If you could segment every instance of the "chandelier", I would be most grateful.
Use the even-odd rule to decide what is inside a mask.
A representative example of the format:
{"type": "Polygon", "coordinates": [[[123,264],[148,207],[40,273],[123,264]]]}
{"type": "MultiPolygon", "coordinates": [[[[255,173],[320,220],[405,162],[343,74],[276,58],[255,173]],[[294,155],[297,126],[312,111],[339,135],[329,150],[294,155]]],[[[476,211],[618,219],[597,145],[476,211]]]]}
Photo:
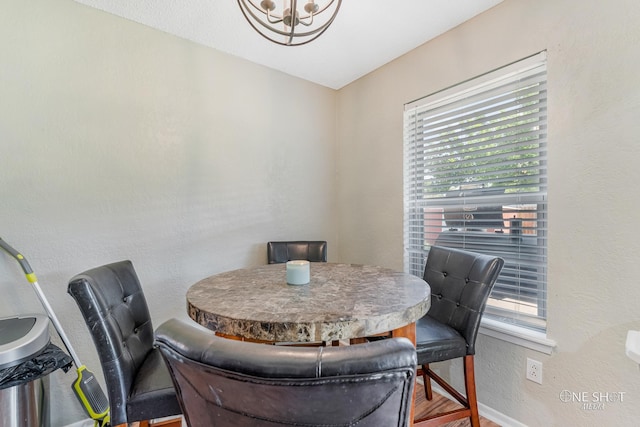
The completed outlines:
{"type": "Polygon", "coordinates": [[[289,0],[281,0],[281,7],[278,11],[275,0],[261,0],[258,5],[256,0],[237,0],[243,14],[251,26],[260,34],[267,39],[280,45],[291,46],[303,45],[316,39],[329,27],[335,18],[340,7],[342,0],[326,0],[318,2],[311,0],[307,0],[303,7],[299,9],[297,5],[305,1],[289,0]]]}

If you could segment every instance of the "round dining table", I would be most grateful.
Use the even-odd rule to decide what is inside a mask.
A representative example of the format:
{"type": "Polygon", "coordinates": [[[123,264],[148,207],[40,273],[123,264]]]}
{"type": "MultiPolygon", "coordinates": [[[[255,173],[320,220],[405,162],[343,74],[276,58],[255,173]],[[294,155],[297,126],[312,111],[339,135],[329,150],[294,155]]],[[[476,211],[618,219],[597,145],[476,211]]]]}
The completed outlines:
{"type": "Polygon", "coordinates": [[[388,332],[393,336],[405,336],[415,344],[415,321],[426,314],[430,306],[430,289],[427,283],[419,277],[379,266],[319,262],[310,264],[310,282],[303,285],[288,285],[286,279],[286,264],[270,264],[224,272],[201,280],[189,288],[186,296],[189,316],[198,323],[221,335],[241,339],[271,342],[331,342],[356,339],[388,332]]]}

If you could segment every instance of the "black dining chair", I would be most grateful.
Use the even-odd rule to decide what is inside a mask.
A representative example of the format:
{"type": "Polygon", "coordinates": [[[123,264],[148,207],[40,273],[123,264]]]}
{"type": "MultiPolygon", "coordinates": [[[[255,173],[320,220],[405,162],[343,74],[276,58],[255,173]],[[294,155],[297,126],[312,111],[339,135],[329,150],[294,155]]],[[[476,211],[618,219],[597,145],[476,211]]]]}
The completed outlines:
{"type": "Polygon", "coordinates": [[[196,324],[171,319],[157,328],[156,343],[165,359],[171,373],[186,422],[190,426],[274,427],[279,426],[329,426],[400,427],[409,425],[415,377],[416,355],[414,345],[404,337],[354,346],[330,347],[282,347],[225,339],[196,324]]]}
{"type": "Polygon", "coordinates": [[[306,260],[312,262],[327,262],[327,241],[271,241],[267,243],[267,258],[269,264],[284,263],[293,260],[306,260]]]}
{"type": "MultiPolygon", "coordinates": [[[[69,281],[68,292],[75,300],[84,318],[98,353],[107,387],[110,410],[110,426],[125,426],[133,422],[140,422],[140,426],[148,425],[148,420],[181,415],[181,410],[169,372],[158,349],[154,347],[154,332],[147,304],[137,275],[131,261],[122,261],[91,269],[75,276],[69,281]]],[[[182,417],[178,417],[174,422],[166,420],[161,424],[165,427],[181,427],[182,417]]]]}
{"type": "MultiPolygon", "coordinates": [[[[306,260],[312,262],[327,262],[327,241],[305,241],[299,240],[297,241],[271,241],[267,243],[267,256],[268,264],[279,264],[294,260],[306,260]]],[[[336,340],[331,343],[335,346],[339,345],[339,341],[336,340]]],[[[327,342],[322,341],[320,345],[326,346],[327,342]]]]}
{"type": "Polygon", "coordinates": [[[427,399],[432,400],[431,378],[464,406],[460,410],[430,416],[416,421],[421,426],[435,426],[458,419],[469,417],[473,427],[479,427],[479,418],[475,383],[474,360],[476,338],[488,297],[503,266],[504,262],[501,258],[467,251],[436,246],[432,246],[429,251],[423,277],[431,289],[431,306],[427,314],[416,322],[416,344],[418,368],[418,375],[422,375],[427,399]],[[431,369],[429,364],[463,357],[466,398],[431,369]]]}

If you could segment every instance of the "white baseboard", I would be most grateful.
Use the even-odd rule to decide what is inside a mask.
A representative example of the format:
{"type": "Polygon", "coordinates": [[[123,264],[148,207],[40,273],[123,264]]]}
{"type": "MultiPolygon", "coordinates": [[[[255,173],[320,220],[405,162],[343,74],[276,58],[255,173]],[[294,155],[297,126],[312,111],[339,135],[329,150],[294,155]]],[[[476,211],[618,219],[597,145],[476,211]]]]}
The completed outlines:
{"type": "Polygon", "coordinates": [[[485,418],[490,420],[498,424],[503,427],[527,427],[526,425],[502,413],[479,402],[478,407],[479,414],[485,418]]]}

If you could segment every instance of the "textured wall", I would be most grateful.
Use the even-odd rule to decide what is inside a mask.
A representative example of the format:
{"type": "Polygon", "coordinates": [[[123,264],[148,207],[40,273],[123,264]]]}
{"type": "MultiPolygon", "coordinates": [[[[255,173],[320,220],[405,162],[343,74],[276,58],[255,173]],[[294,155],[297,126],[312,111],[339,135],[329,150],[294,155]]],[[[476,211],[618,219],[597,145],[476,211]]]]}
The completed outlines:
{"type": "MultiPolygon", "coordinates": [[[[185,292],[190,284],[215,272],[266,263],[266,241],[296,238],[329,240],[329,259],[337,254],[334,195],[335,175],[335,92],[66,0],[3,0],[0,24],[0,236],[24,253],[38,274],[42,286],[80,356],[89,368],[99,373],[97,357],[76,305],[66,293],[67,279],[82,270],[121,259],[131,259],[139,272],[156,326],[169,317],[186,316],[185,292]],[[290,103],[289,92],[314,102],[290,103]]],[[[42,310],[14,260],[0,254],[0,317],[42,310]]],[[[52,375],[52,425],[67,425],[84,417],[69,387],[75,373],[52,375]]]]}
{"type": "Polygon", "coordinates": [[[636,364],[624,356],[624,342],[627,329],[640,329],[640,289],[637,285],[640,267],[636,259],[640,248],[637,220],[640,201],[635,185],[640,180],[638,135],[640,131],[640,49],[640,4],[636,1],[507,0],[496,7],[340,90],[338,103],[339,177],[339,200],[341,256],[344,261],[371,262],[402,269],[402,120],[403,104],[545,49],[548,53],[549,120],[548,139],[549,176],[549,310],[548,335],[559,344],[551,357],[486,336],[478,338],[477,381],[480,402],[530,426],[635,426],[640,399],[640,373],[636,364]],[[623,392],[623,401],[604,402],[603,409],[587,410],[578,402],[563,403],[559,397],[562,390],[588,394],[587,403],[602,403],[608,392],[610,400],[621,397],[612,393],[623,392]],[[526,356],[543,361],[543,386],[524,380],[526,356]]]}

